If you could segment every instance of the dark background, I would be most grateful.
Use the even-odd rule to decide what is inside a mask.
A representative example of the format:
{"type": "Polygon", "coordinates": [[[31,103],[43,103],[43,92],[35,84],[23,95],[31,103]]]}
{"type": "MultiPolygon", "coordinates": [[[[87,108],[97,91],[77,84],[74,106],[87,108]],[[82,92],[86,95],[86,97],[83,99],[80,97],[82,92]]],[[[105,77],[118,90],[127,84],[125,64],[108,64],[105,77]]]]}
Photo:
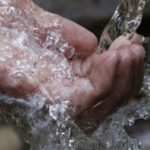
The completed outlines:
{"type": "MultiPolygon", "coordinates": [[[[58,14],[74,21],[85,27],[96,34],[97,37],[99,37],[103,29],[114,12],[114,11],[116,8],[118,1],[119,0],[34,0],[37,4],[44,8],[44,9],[54,13],[56,13],[58,14]]],[[[138,33],[142,34],[146,36],[150,36],[150,1],[146,6],[143,20],[141,25],[139,29],[138,28],[138,33]]]]}

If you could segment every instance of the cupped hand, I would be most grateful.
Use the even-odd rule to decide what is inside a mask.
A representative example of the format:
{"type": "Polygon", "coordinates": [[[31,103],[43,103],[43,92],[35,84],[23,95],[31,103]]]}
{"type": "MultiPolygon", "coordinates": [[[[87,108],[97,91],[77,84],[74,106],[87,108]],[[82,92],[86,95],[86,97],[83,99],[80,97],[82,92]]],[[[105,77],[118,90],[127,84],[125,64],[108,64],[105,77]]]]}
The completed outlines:
{"type": "Polygon", "coordinates": [[[122,103],[128,100],[138,92],[142,84],[143,72],[143,66],[145,53],[140,41],[140,37],[136,35],[131,41],[122,36],[115,40],[110,47],[109,50],[101,54],[97,54],[95,51],[97,44],[97,39],[93,34],[77,24],[57,15],[44,11],[29,0],[8,0],[4,1],[0,0],[0,50],[0,88],[1,92],[12,96],[30,99],[35,96],[39,98],[44,97],[48,103],[48,101],[53,103],[65,100],[70,101],[72,105],[78,107],[78,114],[90,108],[96,104],[105,104],[105,108],[98,111],[105,111],[117,103],[122,103]]]}

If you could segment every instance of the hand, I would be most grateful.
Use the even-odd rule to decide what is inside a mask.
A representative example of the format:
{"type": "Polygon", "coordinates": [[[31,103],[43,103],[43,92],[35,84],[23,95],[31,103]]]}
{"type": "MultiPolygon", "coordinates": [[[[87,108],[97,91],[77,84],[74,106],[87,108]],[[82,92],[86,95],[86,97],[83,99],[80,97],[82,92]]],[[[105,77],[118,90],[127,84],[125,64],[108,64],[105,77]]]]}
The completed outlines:
{"type": "Polygon", "coordinates": [[[106,112],[118,104],[128,100],[136,94],[142,85],[144,56],[145,54],[144,50],[140,43],[140,37],[136,35],[130,42],[125,37],[121,36],[115,41],[114,41],[109,50],[99,55],[94,51],[97,45],[97,40],[94,35],[82,27],[62,17],[47,12],[41,9],[29,0],[7,0],[4,2],[0,2],[0,25],[1,23],[0,34],[0,91],[9,95],[17,97],[27,98],[32,100],[36,95],[41,101],[41,97],[46,98],[46,102],[53,103],[64,100],[70,101],[72,105],[76,106],[78,109],[77,115],[78,114],[98,103],[101,103],[106,106],[98,111],[106,112]]]}

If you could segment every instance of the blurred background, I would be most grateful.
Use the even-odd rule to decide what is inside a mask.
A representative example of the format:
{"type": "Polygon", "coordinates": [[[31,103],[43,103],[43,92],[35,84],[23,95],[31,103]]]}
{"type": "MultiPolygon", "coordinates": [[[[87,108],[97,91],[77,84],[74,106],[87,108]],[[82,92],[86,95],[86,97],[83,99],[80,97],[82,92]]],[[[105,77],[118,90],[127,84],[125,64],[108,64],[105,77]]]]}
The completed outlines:
{"type": "MultiPolygon", "coordinates": [[[[106,24],[113,14],[119,0],[34,0],[37,4],[46,10],[51,12],[56,13],[62,16],[72,20],[76,22],[85,27],[96,34],[97,37],[99,38],[102,31],[106,24]]],[[[150,22],[150,1],[146,6],[144,17],[141,25],[138,31],[140,33],[146,35],[144,36],[149,36],[150,34],[150,28],[149,30],[150,22]]]]}

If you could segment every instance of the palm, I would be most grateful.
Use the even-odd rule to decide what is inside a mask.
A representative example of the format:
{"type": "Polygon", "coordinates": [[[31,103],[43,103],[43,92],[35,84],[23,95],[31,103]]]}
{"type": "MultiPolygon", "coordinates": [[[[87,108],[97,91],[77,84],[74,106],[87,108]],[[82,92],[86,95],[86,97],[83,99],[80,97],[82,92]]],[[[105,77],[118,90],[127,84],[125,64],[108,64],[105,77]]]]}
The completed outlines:
{"type": "MultiPolygon", "coordinates": [[[[142,78],[144,51],[136,37],[131,43],[123,37],[121,37],[114,42],[111,47],[110,50],[99,55],[93,52],[97,42],[97,41],[94,35],[79,26],[63,18],[46,12],[33,5],[30,1],[26,4],[24,0],[21,1],[21,5],[14,0],[9,4],[0,4],[0,8],[2,9],[6,6],[16,8],[11,14],[0,14],[1,18],[0,41],[1,48],[0,49],[0,81],[1,83],[0,88],[2,92],[19,97],[26,97],[31,98],[37,95],[44,97],[49,101],[56,102],[62,100],[69,100],[74,105],[78,107],[80,112],[92,106],[98,102],[115,104],[128,99],[137,93],[141,85],[142,78]]],[[[105,109],[112,107],[107,105],[105,109]]]]}

